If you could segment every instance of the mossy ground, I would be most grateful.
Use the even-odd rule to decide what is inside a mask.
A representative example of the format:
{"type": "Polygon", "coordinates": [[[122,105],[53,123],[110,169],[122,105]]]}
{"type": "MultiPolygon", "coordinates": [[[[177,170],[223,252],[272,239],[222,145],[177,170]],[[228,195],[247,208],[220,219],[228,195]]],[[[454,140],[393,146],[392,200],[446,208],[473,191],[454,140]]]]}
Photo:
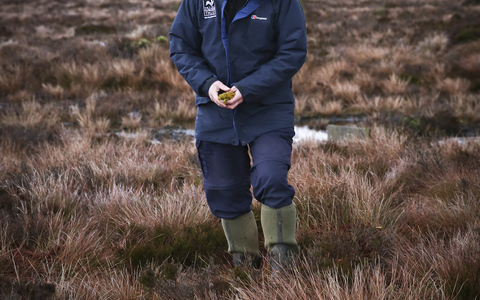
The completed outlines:
{"type": "MultiPolygon", "coordinates": [[[[166,227],[146,228],[141,229],[139,228],[132,229],[139,234],[133,234],[127,241],[125,249],[121,249],[120,253],[126,261],[130,262],[134,267],[147,264],[152,261],[159,264],[170,259],[174,262],[183,264],[184,266],[204,267],[210,257],[222,257],[227,246],[225,238],[221,226],[210,224],[201,224],[193,227],[183,227],[176,229],[166,227]]],[[[171,272],[167,272],[167,277],[171,277],[171,272]]]]}

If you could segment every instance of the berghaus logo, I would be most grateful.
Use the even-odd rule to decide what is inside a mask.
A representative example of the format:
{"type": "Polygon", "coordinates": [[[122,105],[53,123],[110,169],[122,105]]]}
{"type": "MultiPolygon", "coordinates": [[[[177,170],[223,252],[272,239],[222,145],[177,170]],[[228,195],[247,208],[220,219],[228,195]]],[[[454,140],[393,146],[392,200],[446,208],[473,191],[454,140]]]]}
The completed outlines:
{"type": "Polygon", "coordinates": [[[265,17],[260,17],[256,15],[252,15],[251,18],[252,20],[256,20],[265,21],[268,19],[265,17]]]}

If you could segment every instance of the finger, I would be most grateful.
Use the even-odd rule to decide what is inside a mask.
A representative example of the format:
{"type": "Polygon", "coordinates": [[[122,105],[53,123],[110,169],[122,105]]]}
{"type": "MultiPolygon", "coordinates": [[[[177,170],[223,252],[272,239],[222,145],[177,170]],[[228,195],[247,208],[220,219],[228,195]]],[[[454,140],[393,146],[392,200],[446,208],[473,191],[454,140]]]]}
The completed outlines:
{"type": "Polygon", "coordinates": [[[236,86],[233,86],[231,90],[232,91],[239,95],[243,97],[243,96],[240,91],[236,86]]]}
{"type": "Polygon", "coordinates": [[[212,101],[217,102],[219,101],[218,97],[218,93],[216,92],[215,92],[211,94],[210,97],[212,101]]]}
{"type": "Polygon", "coordinates": [[[218,93],[216,92],[214,92],[209,94],[210,98],[211,101],[215,103],[215,104],[219,106],[223,105],[223,104],[218,98],[218,93]]]}
{"type": "Polygon", "coordinates": [[[223,82],[218,81],[218,87],[219,91],[220,89],[226,92],[227,92],[231,90],[231,88],[230,88],[222,83],[223,82]]]}
{"type": "Polygon", "coordinates": [[[214,101],[217,105],[217,106],[225,108],[228,106],[222,102],[224,101],[218,100],[218,96],[216,101],[214,101]]]}
{"type": "Polygon", "coordinates": [[[233,109],[243,102],[243,98],[240,98],[236,100],[232,99],[230,100],[225,104],[227,104],[227,108],[232,109],[233,109]]]}
{"type": "Polygon", "coordinates": [[[237,102],[236,102],[232,104],[230,104],[225,108],[233,110],[234,109],[243,102],[241,101],[237,102]]]}
{"type": "Polygon", "coordinates": [[[233,98],[228,101],[230,102],[234,102],[240,100],[238,99],[242,99],[242,97],[240,93],[238,91],[233,98]]]}
{"type": "Polygon", "coordinates": [[[215,85],[215,82],[212,86],[211,88],[210,86],[209,92],[208,94],[211,100],[214,101],[216,95],[217,99],[218,97],[218,91],[215,85]]]}
{"type": "Polygon", "coordinates": [[[243,103],[243,98],[239,92],[237,92],[233,98],[226,102],[228,103],[225,103],[229,106],[233,105],[234,104],[235,104],[240,101],[240,103],[238,103],[239,105],[242,101],[243,103]]]}

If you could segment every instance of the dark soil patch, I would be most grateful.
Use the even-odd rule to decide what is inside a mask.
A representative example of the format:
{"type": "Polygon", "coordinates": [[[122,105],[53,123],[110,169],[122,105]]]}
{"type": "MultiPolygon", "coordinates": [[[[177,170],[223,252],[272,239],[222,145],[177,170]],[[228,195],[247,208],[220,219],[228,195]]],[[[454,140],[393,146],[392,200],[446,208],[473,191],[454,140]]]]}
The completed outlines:
{"type": "Polygon", "coordinates": [[[177,263],[181,263],[187,266],[199,266],[205,262],[200,258],[218,257],[222,258],[227,248],[227,244],[221,227],[210,224],[202,224],[194,227],[183,227],[178,229],[174,229],[167,227],[157,227],[152,230],[144,228],[135,228],[138,232],[138,234],[133,235],[127,243],[127,248],[123,252],[122,256],[134,266],[143,265],[151,261],[161,263],[166,260],[170,259],[177,263]],[[141,237],[145,238],[140,241],[141,237]]]}
{"type": "Polygon", "coordinates": [[[0,36],[2,36],[8,38],[12,36],[12,31],[8,29],[5,25],[1,24],[0,25],[0,36]]]}
{"type": "Polygon", "coordinates": [[[56,131],[48,131],[44,129],[29,129],[22,126],[0,126],[0,139],[10,139],[15,147],[20,150],[32,150],[36,146],[45,142],[52,143],[56,141],[56,131]]]}
{"type": "Polygon", "coordinates": [[[86,25],[80,26],[75,29],[75,35],[82,35],[101,34],[113,34],[117,33],[117,31],[116,27],[102,24],[88,24],[86,25]]]}
{"type": "Polygon", "coordinates": [[[480,5],[480,0],[466,0],[461,4],[465,6],[474,5],[480,5]]]}
{"type": "MultiPolygon", "coordinates": [[[[28,282],[26,283],[17,283],[13,285],[13,292],[22,298],[18,299],[40,300],[45,300],[52,299],[55,293],[56,287],[53,283],[46,283],[28,282]]],[[[16,299],[18,298],[11,298],[11,297],[7,299],[16,299]]]]}
{"type": "Polygon", "coordinates": [[[480,39],[480,23],[476,24],[467,25],[463,27],[453,34],[453,43],[456,44],[463,43],[480,39]]]}

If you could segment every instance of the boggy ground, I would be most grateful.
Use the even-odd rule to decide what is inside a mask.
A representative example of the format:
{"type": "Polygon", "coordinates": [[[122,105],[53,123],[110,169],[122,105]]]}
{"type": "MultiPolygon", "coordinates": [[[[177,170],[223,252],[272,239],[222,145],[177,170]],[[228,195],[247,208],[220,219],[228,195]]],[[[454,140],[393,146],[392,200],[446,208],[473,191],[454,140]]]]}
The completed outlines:
{"type": "MultiPolygon", "coordinates": [[[[179,2],[132,1],[2,1],[0,17],[0,297],[7,299],[456,299],[473,299],[480,294],[480,142],[471,140],[460,144],[445,137],[453,135],[471,136],[478,133],[480,114],[480,42],[478,1],[303,1],[308,25],[309,51],[306,65],[294,79],[297,116],[317,127],[324,127],[330,116],[360,116],[372,129],[371,139],[343,144],[295,144],[290,180],[297,192],[299,256],[296,270],[272,279],[266,258],[262,271],[232,270],[220,223],[208,213],[194,146],[189,139],[152,141],[153,129],[169,125],[191,127],[195,116],[192,93],[169,60],[167,34],[179,2]]],[[[254,212],[259,220],[259,205],[254,202],[254,212]]]]}

